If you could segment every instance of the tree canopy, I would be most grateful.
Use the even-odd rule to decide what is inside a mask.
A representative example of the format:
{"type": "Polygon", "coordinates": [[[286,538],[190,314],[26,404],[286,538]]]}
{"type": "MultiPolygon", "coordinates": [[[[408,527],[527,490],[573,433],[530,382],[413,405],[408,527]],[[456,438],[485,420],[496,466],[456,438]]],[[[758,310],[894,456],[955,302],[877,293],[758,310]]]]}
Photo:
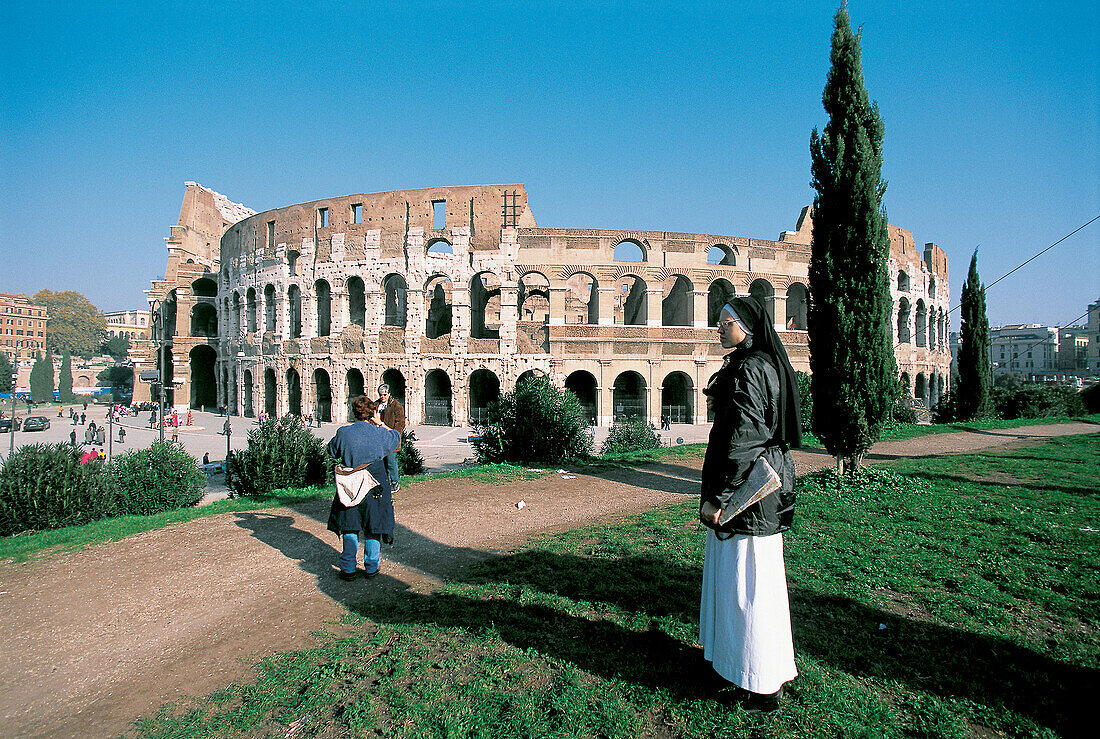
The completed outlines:
{"type": "Polygon", "coordinates": [[[127,357],[131,347],[131,343],[129,339],[122,336],[112,336],[103,343],[102,347],[102,351],[118,360],[124,359],[127,357]]]}
{"type": "Polygon", "coordinates": [[[79,356],[88,357],[94,355],[101,347],[106,329],[105,319],[98,309],[83,295],[74,291],[54,292],[44,288],[34,295],[34,302],[46,306],[49,313],[46,332],[46,348],[51,352],[60,353],[66,351],[79,356]]]}
{"type": "Polygon", "coordinates": [[[13,376],[15,369],[5,352],[0,352],[0,392],[9,392],[13,389],[14,383],[13,376]]]}
{"type": "Polygon", "coordinates": [[[977,249],[971,261],[967,279],[962,287],[959,345],[957,360],[959,376],[956,388],[956,404],[958,419],[967,420],[989,416],[992,411],[990,387],[989,328],[985,300],[984,288],[981,284],[977,268],[977,249]]]}
{"type": "Polygon", "coordinates": [[[897,393],[897,370],[891,331],[892,302],[889,289],[887,219],[881,203],[887,186],[881,177],[884,128],[876,105],[870,102],[862,77],[860,37],[852,32],[847,11],[843,6],[835,15],[830,68],[822,99],[829,120],[820,136],[816,127],[811,134],[812,182],[814,189],[812,253],[809,271],[810,304],[808,326],[813,404],[813,430],[842,469],[857,470],[863,455],[878,438],[897,393]]]}

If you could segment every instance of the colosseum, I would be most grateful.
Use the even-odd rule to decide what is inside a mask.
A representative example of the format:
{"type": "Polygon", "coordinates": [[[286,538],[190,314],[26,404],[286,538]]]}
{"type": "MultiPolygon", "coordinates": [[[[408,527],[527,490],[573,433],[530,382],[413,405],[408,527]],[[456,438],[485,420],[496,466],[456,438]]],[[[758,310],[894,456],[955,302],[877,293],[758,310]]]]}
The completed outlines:
{"type": "MultiPolygon", "coordinates": [[[[170,230],[166,276],[147,291],[151,307],[165,328],[164,371],[169,380],[168,402],[181,408],[225,409],[242,416],[300,414],[331,421],[346,420],[350,399],[385,382],[404,403],[412,424],[463,425],[482,421],[489,402],[534,372],[575,393],[596,425],[628,415],[696,424],[708,422],[702,389],[721,365],[722,353],[713,329],[720,306],[734,293],[763,298],[798,370],[809,371],[806,325],[812,213],[804,207],[795,227],[774,241],[724,235],[646,231],[538,228],[523,185],[445,187],[344,196],[256,213],[197,183],[187,183],[178,224],[170,230]]],[[[944,251],[932,243],[919,252],[910,232],[890,225],[895,350],[902,381],[913,397],[931,406],[947,388],[950,360],[948,343],[949,265],[944,251]]],[[[155,342],[137,341],[133,353],[137,372],[158,367],[155,342]]],[[[138,383],[134,400],[149,399],[149,386],[138,383]]]]}

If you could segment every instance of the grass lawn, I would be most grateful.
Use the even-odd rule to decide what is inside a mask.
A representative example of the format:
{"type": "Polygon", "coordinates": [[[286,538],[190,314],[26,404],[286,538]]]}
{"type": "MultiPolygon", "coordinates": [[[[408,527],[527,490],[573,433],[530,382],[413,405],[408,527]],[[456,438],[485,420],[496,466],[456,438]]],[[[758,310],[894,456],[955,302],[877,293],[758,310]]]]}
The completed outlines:
{"type": "Polygon", "coordinates": [[[1100,435],[1061,438],[1031,448],[892,463],[844,486],[828,470],[802,478],[796,527],[785,536],[799,672],[781,712],[754,718],[709,700],[710,669],[696,644],[703,539],[693,503],[648,513],[624,524],[584,528],[541,539],[519,551],[489,559],[433,594],[407,593],[353,605],[351,637],[326,636],[317,648],[278,655],[258,664],[255,682],[168,706],[136,727],[142,736],[661,737],[1041,737],[1085,735],[1100,674],[1100,435]]]}

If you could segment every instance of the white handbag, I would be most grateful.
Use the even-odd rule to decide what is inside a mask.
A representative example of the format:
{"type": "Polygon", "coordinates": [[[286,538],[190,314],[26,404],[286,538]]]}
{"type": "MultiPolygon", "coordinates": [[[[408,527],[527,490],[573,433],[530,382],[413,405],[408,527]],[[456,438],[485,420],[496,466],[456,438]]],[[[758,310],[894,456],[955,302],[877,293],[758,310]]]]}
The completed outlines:
{"type": "MultiPolygon", "coordinates": [[[[335,479],[338,499],[346,507],[353,507],[361,503],[372,490],[380,489],[381,485],[367,469],[368,465],[364,464],[353,468],[349,468],[339,465],[335,466],[335,479]]],[[[374,497],[379,497],[381,490],[374,497]]]]}

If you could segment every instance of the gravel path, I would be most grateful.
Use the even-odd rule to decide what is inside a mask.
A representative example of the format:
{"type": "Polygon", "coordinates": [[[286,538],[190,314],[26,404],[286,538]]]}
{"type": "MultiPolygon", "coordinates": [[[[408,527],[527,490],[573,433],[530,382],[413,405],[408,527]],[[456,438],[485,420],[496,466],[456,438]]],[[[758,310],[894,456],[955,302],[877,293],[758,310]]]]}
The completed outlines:
{"type": "MultiPolygon", "coordinates": [[[[552,475],[537,480],[498,486],[477,485],[465,480],[443,478],[405,486],[395,504],[399,527],[396,546],[383,549],[383,575],[370,581],[340,582],[333,568],[336,538],[325,530],[328,502],[261,511],[222,514],[139,534],[118,541],[20,563],[0,562],[0,637],[6,666],[0,675],[0,714],[6,736],[112,736],[126,731],[135,719],[182,695],[202,695],[246,677],[258,657],[314,644],[313,630],[334,627],[347,605],[392,590],[428,590],[488,553],[517,546],[533,534],[614,518],[690,499],[697,493],[699,462],[654,465],[593,475],[552,475]]],[[[963,452],[1067,434],[1098,433],[1094,424],[1065,424],[990,431],[967,431],[882,443],[874,447],[870,460],[963,452]]],[[[795,454],[799,473],[834,465],[827,453],[809,450],[795,454]]]]}

